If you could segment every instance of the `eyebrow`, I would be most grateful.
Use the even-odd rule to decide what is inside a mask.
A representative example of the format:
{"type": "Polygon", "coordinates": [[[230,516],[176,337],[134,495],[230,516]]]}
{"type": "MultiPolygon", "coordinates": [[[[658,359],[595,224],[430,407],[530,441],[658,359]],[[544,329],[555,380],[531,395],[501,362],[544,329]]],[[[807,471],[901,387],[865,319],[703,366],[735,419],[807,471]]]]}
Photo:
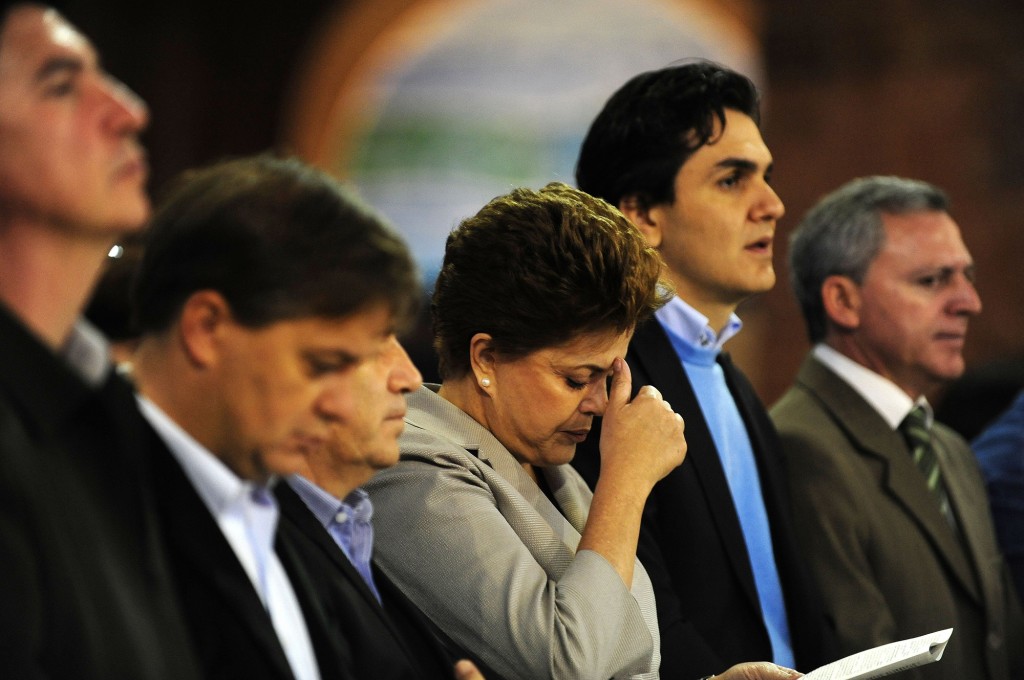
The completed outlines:
{"type": "Polygon", "coordinates": [[[961,271],[966,275],[972,274],[976,272],[976,265],[973,261],[962,265],[941,265],[925,266],[914,271],[912,275],[916,277],[921,276],[935,274],[943,276],[949,276],[961,271]]]}
{"type": "Polygon", "coordinates": [[[49,78],[55,74],[66,72],[72,74],[78,73],[84,70],[84,65],[80,58],[60,56],[48,59],[37,71],[35,77],[35,82],[41,82],[49,78]]]}
{"type": "MultiPolygon", "coordinates": [[[[755,162],[745,158],[733,157],[728,157],[715,164],[715,169],[737,169],[749,173],[753,173],[757,172],[759,165],[755,162]]],[[[767,173],[772,172],[775,163],[771,162],[766,166],[765,171],[767,173]]]]}
{"type": "Polygon", "coordinates": [[[612,371],[612,366],[604,367],[594,364],[584,364],[582,365],[577,365],[567,369],[571,371],[587,370],[592,374],[604,373],[612,371]]]}
{"type": "Polygon", "coordinates": [[[307,360],[324,361],[334,361],[340,364],[352,364],[357,363],[363,358],[345,350],[326,348],[317,348],[311,347],[305,349],[302,354],[307,360]]]}

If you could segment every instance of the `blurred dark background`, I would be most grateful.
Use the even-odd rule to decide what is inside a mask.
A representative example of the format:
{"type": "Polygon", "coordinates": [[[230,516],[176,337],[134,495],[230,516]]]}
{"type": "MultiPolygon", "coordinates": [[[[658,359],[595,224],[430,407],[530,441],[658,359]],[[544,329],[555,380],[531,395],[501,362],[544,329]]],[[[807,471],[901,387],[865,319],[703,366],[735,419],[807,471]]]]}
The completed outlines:
{"type": "MultiPolygon", "coordinates": [[[[752,33],[765,69],[765,137],[776,159],[775,184],[787,207],[776,245],[777,288],[741,308],[747,327],[731,348],[767,403],[772,403],[791,382],[807,346],[803,326],[788,286],[785,241],[790,229],[817,198],[855,176],[892,173],[924,179],[943,187],[952,197],[954,215],[977,262],[984,312],[973,324],[966,355],[972,367],[1024,353],[1024,316],[1020,309],[1023,232],[1019,207],[1024,195],[1024,4],[1017,0],[841,0],[825,3],[809,0],[711,0],[695,4],[712,6],[752,33]]],[[[268,150],[299,151],[295,99],[327,30],[350,18],[360,23],[346,32],[355,55],[361,41],[416,4],[413,0],[292,0],[276,3],[181,0],[171,3],[142,0],[75,0],[65,3],[67,15],[97,43],[108,70],[134,89],[151,105],[152,123],[144,138],[150,154],[153,192],[179,171],[226,156],[268,150]]],[[[427,354],[416,354],[428,375],[434,373],[427,354]]]]}

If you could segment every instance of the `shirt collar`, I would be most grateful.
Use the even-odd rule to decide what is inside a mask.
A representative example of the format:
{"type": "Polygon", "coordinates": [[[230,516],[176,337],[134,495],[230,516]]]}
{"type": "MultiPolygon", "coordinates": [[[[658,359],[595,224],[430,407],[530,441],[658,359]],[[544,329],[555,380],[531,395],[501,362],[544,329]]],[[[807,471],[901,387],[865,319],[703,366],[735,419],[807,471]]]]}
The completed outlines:
{"type": "Polygon", "coordinates": [[[907,415],[917,404],[925,408],[927,426],[931,427],[934,415],[931,407],[923,395],[916,402],[893,382],[825,344],[817,344],[813,349],[813,355],[847,383],[879,413],[892,429],[896,430],[907,415]]]}
{"type": "Polygon", "coordinates": [[[60,354],[75,373],[89,386],[95,388],[100,386],[106,378],[111,368],[109,349],[109,344],[100,331],[83,318],[75,323],[67,340],[61,350],[60,354]]]}
{"type": "Polygon", "coordinates": [[[664,327],[693,347],[720,351],[724,344],[741,330],[743,321],[733,312],[724,328],[718,331],[710,327],[708,318],[699,312],[679,297],[675,296],[664,306],[655,312],[655,316],[664,327]]]}
{"type": "MultiPolygon", "coordinates": [[[[182,468],[206,506],[214,516],[222,515],[243,498],[261,496],[256,484],[240,478],[219,459],[168,416],[165,412],[144,396],[136,395],[140,410],[164,441],[182,468]]],[[[266,487],[275,482],[271,478],[266,487]]]]}
{"type": "Polygon", "coordinates": [[[372,505],[368,493],[361,488],[356,488],[348,494],[344,500],[340,500],[301,475],[291,475],[286,481],[317,519],[325,528],[329,528],[332,523],[340,522],[339,516],[367,522],[372,518],[372,505]]]}
{"type": "Polygon", "coordinates": [[[24,321],[0,302],[0,353],[4,358],[0,363],[0,392],[13,401],[24,415],[26,426],[38,436],[50,436],[69,419],[89,405],[94,405],[97,391],[85,383],[80,375],[60,353],[55,352],[25,325],[24,321]]]}

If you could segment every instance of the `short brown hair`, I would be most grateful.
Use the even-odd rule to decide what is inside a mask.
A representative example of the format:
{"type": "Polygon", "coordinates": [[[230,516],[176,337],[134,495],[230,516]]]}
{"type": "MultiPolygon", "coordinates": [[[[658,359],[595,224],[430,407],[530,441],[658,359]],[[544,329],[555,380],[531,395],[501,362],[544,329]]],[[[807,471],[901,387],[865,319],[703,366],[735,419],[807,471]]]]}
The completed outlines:
{"type": "Polygon", "coordinates": [[[200,289],[216,290],[226,298],[238,322],[254,329],[282,320],[309,317],[341,318],[380,303],[389,306],[399,330],[413,319],[420,299],[418,275],[407,247],[382,219],[332,177],[293,158],[282,159],[263,155],[225,161],[180,175],[159,206],[146,233],[145,252],[136,277],[134,303],[139,330],[145,334],[166,331],[178,317],[187,298],[200,289]]]}
{"type": "Polygon", "coordinates": [[[581,334],[606,330],[629,331],[672,297],[671,287],[659,282],[662,261],[633,224],[610,204],[561,183],[552,183],[540,190],[518,189],[492,200],[474,216],[465,220],[448,236],[443,264],[436,284],[431,305],[435,342],[442,378],[459,378],[469,371],[469,341],[477,332],[491,334],[496,352],[515,359],[540,349],[560,345],[581,334]]]}

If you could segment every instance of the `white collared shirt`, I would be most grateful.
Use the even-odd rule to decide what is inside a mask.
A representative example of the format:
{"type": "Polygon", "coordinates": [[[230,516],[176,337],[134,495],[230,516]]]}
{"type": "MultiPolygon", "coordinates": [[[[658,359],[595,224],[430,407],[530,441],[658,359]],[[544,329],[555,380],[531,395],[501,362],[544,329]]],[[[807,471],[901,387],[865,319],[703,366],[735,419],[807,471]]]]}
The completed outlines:
{"type": "Polygon", "coordinates": [[[296,680],[320,680],[319,670],[301,607],[286,573],[274,549],[274,540],[278,518],[278,508],[270,489],[241,479],[211,452],[190,435],[157,406],[143,396],[137,396],[140,410],[167,445],[221,530],[264,604],[296,680]]]}
{"type": "Polygon", "coordinates": [[[893,382],[825,344],[816,344],[813,349],[813,355],[854,389],[873,409],[877,411],[891,428],[895,431],[915,405],[922,405],[927,415],[927,424],[929,429],[933,420],[933,411],[924,396],[920,397],[916,402],[893,382]]]}
{"type": "Polygon", "coordinates": [[[71,368],[89,387],[96,388],[102,385],[112,367],[110,356],[109,344],[101,332],[85,319],[81,318],[75,323],[66,341],[61,349],[60,354],[71,368]]]}

